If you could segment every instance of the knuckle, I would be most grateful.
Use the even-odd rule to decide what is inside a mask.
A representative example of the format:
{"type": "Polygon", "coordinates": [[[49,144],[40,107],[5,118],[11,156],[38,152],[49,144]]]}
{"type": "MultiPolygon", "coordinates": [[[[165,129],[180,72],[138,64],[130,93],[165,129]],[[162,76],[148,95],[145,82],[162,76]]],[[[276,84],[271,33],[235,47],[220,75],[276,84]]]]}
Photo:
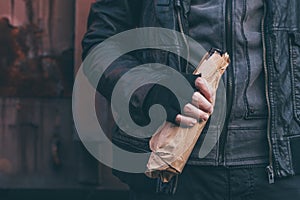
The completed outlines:
{"type": "Polygon", "coordinates": [[[182,118],[180,114],[178,114],[175,119],[175,121],[178,125],[179,123],[180,125],[181,121],[182,118]]]}
{"type": "Polygon", "coordinates": [[[203,119],[203,120],[207,121],[209,118],[209,114],[205,113],[203,119]]]}
{"type": "Polygon", "coordinates": [[[190,104],[186,104],[184,107],[183,111],[186,113],[187,113],[191,112],[191,108],[190,104]]]}
{"type": "Polygon", "coordinates": [[[193,118],[192,120],[191,118],[190,126],[194,126],[197,122],[197,120],[193,118]]]}
{"type": "Polygon", "coordinates": [[[209,114],[203,112],[200,116],[199,119],[204,120],[202,121],[207,121],[209,118],[209,114]]]}
{"type": "Polygon", "coordinates": [[[196,83],[198,87],[203,87],[205,84],[205,80],[202,78],[200,77],[196,79],[196,83]]]}
{"type": "Polygon", "coordinates": [[[206,110],[208,114],[212,114],[213,112],[213,107],[214,106],[210,105],[206,108],[206,110]]]}
{"type": "Polygon", "coordinates": [[[193,103],[197,101],[197,97],[195,92],[192,96],[192,101],[193,103]]]}
{"type": "Polygon", "coordinates": [[[198,101],[200,96],[202,95],[198,92],[194,92],[192,98],[193,100],[198,101]]]}

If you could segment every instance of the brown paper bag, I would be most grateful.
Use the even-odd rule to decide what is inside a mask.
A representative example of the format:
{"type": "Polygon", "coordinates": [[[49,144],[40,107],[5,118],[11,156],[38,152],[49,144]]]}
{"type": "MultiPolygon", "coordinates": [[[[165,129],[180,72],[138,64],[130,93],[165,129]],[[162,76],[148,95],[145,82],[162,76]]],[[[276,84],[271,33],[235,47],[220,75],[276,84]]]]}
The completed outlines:
{"type": "MultiPolygon", "coordinates": [[[[168,182],[173,176],[181,173],[206,123],[206,121],[202,121],[190,128],[184,128],[168,122],[162,125],[152,137],[150,141],[150,147],[152,152],[147,165],[147,171],[144,173],[151,178],[160,178],[164,182],[168,182]]],[[[209,85],[213,90],[215,95],[222,75],[225,71],[230,61],[228,53],[222,53],[218,50],[213,49],[205,55],[195,71],[194,74],[201,74],[203,78],[205,78],[209,85]]],[[[215,98],[213,99],[213,106],[215,102],[215,98]]]]}

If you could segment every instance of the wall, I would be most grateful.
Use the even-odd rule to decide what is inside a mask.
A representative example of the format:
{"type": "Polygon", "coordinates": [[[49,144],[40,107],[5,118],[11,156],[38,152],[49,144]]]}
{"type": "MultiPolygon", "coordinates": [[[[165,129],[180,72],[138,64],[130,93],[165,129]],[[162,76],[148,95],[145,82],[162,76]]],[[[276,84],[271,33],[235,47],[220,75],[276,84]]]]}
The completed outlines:
{"type": "Polygon", "coordinates": [[[75,29],[75,59],[74,57],[75,63],[75,72],[77,71],[81,64],[81,55],[82,51],[81,44],[82,39],[87,29],[87,20],[91,3],[95,1],[96,0],[77,0],[76,3],[75,16],[76,14],[75,29]]]}
{"type": "MultiPolygon", "coordinates": [[[[74,72],[81,64],[81,40],[86,30],[86,22],[91,0],[0,0],[0,97],[0,146],[0,188],[76,188],[86,186],[102,189],[127,189],[111,173],[110,169],[98,163],[84,148],[79,141],[74,140],[74,127],[72,119],[71,100],[74,72]]],[[[107,106],[102,106],[100,118],[107,125],[106,130],[110,130],[111,118],[107,113],[107,106]]],[[[106,105],[106,101],[98,94],[97,104],[106,105]]]]}
{"type": "MultiPolygon", "coordinates": [[[[76,9],[75,36],[75,59],[74,57],[75,63],[75,72],[78,70],[82,62],[81,59],[81,55],[82,51],[81,44],[82,39],[87,29],[87,20],[90,8],[92,2],[95,2],[95,0],[76,0],[76,9]]],[[[108,102],[97,92],[96,99],[96,106],[101,104],[101,109],[97,109],[98,112],[97,115],[101,121],[102,127],[107,134],[110,135],[109,131],[111,130],[112,125],[112,116],[108,113],[111,113],[107,110],[109,107],[108,102]]],[[[111,170],[103,165],[100,164],[101,171],[100,174],[103,183],[107,185],[116,189],[126,189],[126,186],[123,184],[113,176],[111,170]]],[[[108,154],[112,155],[112,152],[105,150],[108,154]]]]}
{"type": "Polygon", "coordinates": [[[1,33],[0,38],[0,74],[6,74],[0,78],[0,95],[7,96],[24,96],[28,97],[35,96],[41,97],[52,96],[70,96],[71,94],[73,79],[73,63],[74,41],[74,32],[75,0],[1,0],[0,13],[0,29],[1,33]]]}

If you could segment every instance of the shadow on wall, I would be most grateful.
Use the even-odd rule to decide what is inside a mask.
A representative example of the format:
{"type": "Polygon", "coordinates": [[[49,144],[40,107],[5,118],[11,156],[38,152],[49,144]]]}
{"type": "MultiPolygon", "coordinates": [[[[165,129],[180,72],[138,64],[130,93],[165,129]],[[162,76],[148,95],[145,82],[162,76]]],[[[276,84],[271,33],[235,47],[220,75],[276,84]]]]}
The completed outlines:
{"type": "Polygon", "coordinates": [[[55,97],[60,96],[70,96],[73,82],[73,49],[67,50],[58,55],[42,55],[40,54],[42,46],[41,37],[43,33],[35,24],[30,24],[19,27],[12,26],[7,18],[1,18],[0,21],[0,84],[0,95],[5,96],[36,97],[44,97],[51,96],[55,97]]]}

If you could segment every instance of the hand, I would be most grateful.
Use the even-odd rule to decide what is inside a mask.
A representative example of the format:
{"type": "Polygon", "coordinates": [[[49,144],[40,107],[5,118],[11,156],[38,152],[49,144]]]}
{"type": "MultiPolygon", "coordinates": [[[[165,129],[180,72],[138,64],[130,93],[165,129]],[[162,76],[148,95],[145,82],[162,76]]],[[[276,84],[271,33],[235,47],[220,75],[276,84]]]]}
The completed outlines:
{"type": "Polygon", "coordinates": [[[210,88],[207,82],[204,78],[199,77],[195,80],[195,84],[197,91],[193,94],[191,103],[186,104],[183,110],[184,112],[183,114],[179,114],[177,115],[175,120],[177,124],[179,124],[190,127],[194,126],[200,120],[202,120],[207,121],[212,113],[213,111],[213,104],[212,106],[213,99],[213,95],[212,88],[210,88]]]}
{"type": "MultiPolygon", "coordinates": [[[[178,124],[176,120],[176,116],[181,113],[181,109],[177,98],[172,92],[172,91],[161,85],[157,84],[153,86],[153,87],[147,95],[146,99],[143,104],[143,113],[148,113],[149,110],[151,106],[155,104],[159,104],[163,106],[167,113],[167,117],[166,121],[173,123],[178,124]]],[[[196,86],[196,84],[200,83],[201,85],[201,81],[196,82],[197,78],[201,76],[201,75],[186,74],[182,73],[182,74],[190,84],[195,91],[198,90],[196,86]]],[[[193,90],[187,93],[190,93],[188,94],[186,93],[181,96],[180,94],[178,98],[182,98],[181,100],[185,102],[190,102],[193,94],[193,90]]]]}

